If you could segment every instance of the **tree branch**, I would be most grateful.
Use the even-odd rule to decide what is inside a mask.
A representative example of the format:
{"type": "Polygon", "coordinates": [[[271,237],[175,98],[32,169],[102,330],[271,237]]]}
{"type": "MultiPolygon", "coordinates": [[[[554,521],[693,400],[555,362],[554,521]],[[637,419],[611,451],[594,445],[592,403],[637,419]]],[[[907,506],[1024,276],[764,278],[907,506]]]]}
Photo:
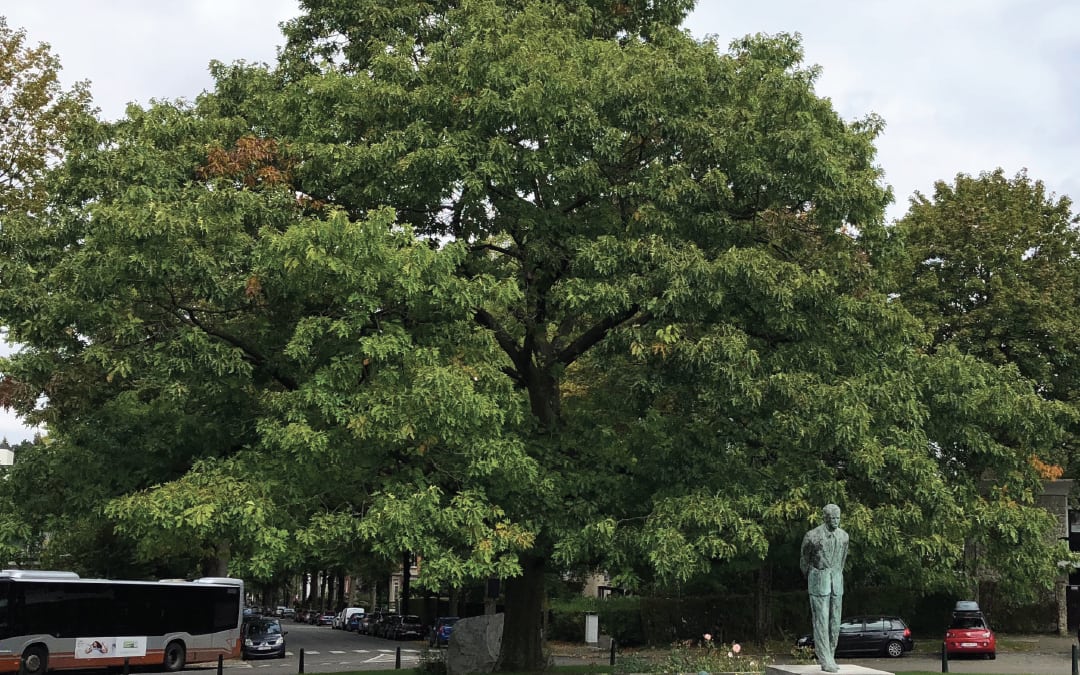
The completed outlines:
{"type": "Polygon", "coordinates": [[[292,377],[279,372],[271,366],[270,361],[258,350],[236,337],[206,324],[199,320],[193,308],[184,307],[177,303],[177,307],[186,313],[188,322],[207,334],[217,338],[230,345],[240,350],[251,363],[267,372],[272,378],[288,390],[294,391],[299,389],[299,383],[292,377]]]}
{"type": "Polygon", "coordinates": [[[487,250],[494,251],[520,261],[524,258],[519,252],[503,247],[492,244],[484,243],[486,244],[480,244],[470,245],[469,249],[472,251],[487,250]]]}
{"type": "Polygon", "coordinates": [[[567,366],[572,363],[586,351],[605,337],[611,330],[637,316],[637,323],[643,323],[652,319],[652,313],[647,311],[638,315],[639,308],[636,304],[621,314],[609,317],[594,325],[583,333],[575,340],[557,354],[557,361],[567,366]]]}
{"type": "Polygon", "coordinates": [[[522,364],[523,359],[529,358],[518,346],[514,339],[487,310],[480,308],[474,314],[475,320],[482,326],[492,331],[499,346],[508,356],[514,364],[516,371],[504,370],[517,384],[524,384],[524,376],[527,371],[527,363],[522,364]]]}

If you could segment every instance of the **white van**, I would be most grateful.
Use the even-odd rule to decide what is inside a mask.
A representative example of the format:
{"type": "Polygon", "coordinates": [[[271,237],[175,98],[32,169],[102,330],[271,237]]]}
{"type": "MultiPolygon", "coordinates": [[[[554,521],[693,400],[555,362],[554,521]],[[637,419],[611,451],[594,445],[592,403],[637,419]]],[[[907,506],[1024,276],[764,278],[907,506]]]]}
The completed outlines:
{"type": "Polygon", "coordinates": [[[364,608],[360,607],[347,607],[337,614],[334,618],[332,628],[337,629],[348,629],[347,621],[353,614],[364,614],[365,612],[364,608]]]}

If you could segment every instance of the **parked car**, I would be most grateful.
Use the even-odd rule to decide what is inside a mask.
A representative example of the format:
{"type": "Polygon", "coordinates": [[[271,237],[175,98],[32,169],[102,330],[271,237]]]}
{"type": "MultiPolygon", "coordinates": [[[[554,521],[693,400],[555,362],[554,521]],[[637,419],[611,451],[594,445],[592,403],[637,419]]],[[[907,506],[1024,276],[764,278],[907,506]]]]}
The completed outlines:
{"type": "Polygon", "coordinates": [[[371,634],[377,637],[381,637],[385,638],[389,636],[388,630],[389,626],[398,615],[395,613],[383,612],[373,626],[371,634]]]}
{"type": "Polygon", "coordinates": [[[273,658],[285,658],[285,636],[288,632],[283,630],[280,622],[277,618],[261,617],[247,619],[243,624],[242,633],[243,639],[241,653],[243,659],[268,657],[273,658]]]}
{"type": "Polygon", "coordinates": [[[391,614],[383,617],[380,621],[378,627],[378,636],[383,638],[390,639],[394,628],[401,618],[401,616],[396,614],[391,614]]]}
{"type": "Polygon", "coordinates": [[[327,612],[319,614],[317,618],[316,624],[320,626],[332,626],[335,618],[335,614],[327,612]]]}
{"type": "MultiPolygon", "coordinates": [[[[895,658],[900,657],[914,648],[914,641],[909,628],[901,618],[893,616],[870,615],[844,618],[840,626],[836,655],[856,655],[879,654],[895,658]]],[[[796,647],[814,647],[813,634],[800,636],[796,641],[796,647]]]]}
{"type": "Polygon", "coordinates": [[[345,629],[349,617],[354,613],[363,613],[364,609],[360,607],[346,607],[336,614],[332,625],[333,629],[345,629]]]}
{"type": "Polygon", "coordinates": [[[437,617],[429,633],[429,647],[447,646],[452,630],[454,624],[458,621],[459,617],[437,617]]]}
{"type": "Polygon", "coordinates": [[[375,611],[370,613],[365,614],[361,619],[357,630],[358,634],[369,635],[374,635],[376,627],[383,614],[381,611],[375,611]]]}
{"type": "Polygon", "coordinates": [[[365,615],[363,612],[354,612],[349,617],[345,626],[345,630],[350,631],[358,631],[359,626],[365,615]]]}
{"type": "Polygon", "coordinates": [[[965,654],[980,655],[987,659],[996,659],[996,637],[983,613],[975,601],[958,601],[955,606],[949,626],[946,630],[944,642],[947,655],[951,657],[965,654]]]}
{"type": "Polygon", "coordinates": [[[419,639],[423,637],[423,625],[419,615],[403,615],[395,614],[387,617],[381,632],[382,637],[395,640],[415,639],[419,639]]]}

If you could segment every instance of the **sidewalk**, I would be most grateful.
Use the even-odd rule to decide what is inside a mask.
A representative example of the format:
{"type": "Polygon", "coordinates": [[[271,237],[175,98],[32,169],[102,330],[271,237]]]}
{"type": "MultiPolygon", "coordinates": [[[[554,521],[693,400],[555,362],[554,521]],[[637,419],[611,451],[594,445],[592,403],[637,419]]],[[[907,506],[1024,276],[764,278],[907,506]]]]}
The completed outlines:
{"type": "MultiPolygon", "coordinates": [[[[998,656],[994,661],[977,658],[951,658],[948,663],[950,673],[989,673],[1007,675],[1068,675],[1071,671],[1073,646],[1078,644],[1076,636],[998,634],[998,656]]],[[[941,672],[940,642],[917,638],[915,651],[899,659],[880,658],[838,658],[838,664],[856,664],[890,672],[941,672]]],[[[555,665],[608,665],[611,651],[577,643],[548,643],[555,665]]],[[[657,648],[653,649],[631,650],[631,653],[663,655],[668,650],[657,648]]],[[[774,663],[789,663],[787,653],[773,655],[774,663]]],[[[616,661],[629,652],[616,651],[616,661]]]]}

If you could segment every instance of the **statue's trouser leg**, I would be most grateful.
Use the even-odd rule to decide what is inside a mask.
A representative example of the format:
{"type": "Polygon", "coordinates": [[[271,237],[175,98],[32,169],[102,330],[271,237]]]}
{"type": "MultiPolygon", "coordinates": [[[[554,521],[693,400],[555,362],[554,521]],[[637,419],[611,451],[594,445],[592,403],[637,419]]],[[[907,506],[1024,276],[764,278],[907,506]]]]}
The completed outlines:
{"type": "MultiPolygon", "coordinates": [[[[830,654],[835,655],[840,628],[842,607],[842,595],[830,595],[829,620],[830,654]]],[[[835,662],[835,657],[832,661],[835,662]]]]}
{"type": "MultiPolygon", "coordinates": [[[[834,647],[835,643],[832,637],[831,614],[830,610],[833,596],[823,595],[809,595],[812,614],[812,624],[816,659],[823,669],[834,665],[834,647]]],[[[837,631],[839,627],[839,619],[837,619],[837,631]]]]}

